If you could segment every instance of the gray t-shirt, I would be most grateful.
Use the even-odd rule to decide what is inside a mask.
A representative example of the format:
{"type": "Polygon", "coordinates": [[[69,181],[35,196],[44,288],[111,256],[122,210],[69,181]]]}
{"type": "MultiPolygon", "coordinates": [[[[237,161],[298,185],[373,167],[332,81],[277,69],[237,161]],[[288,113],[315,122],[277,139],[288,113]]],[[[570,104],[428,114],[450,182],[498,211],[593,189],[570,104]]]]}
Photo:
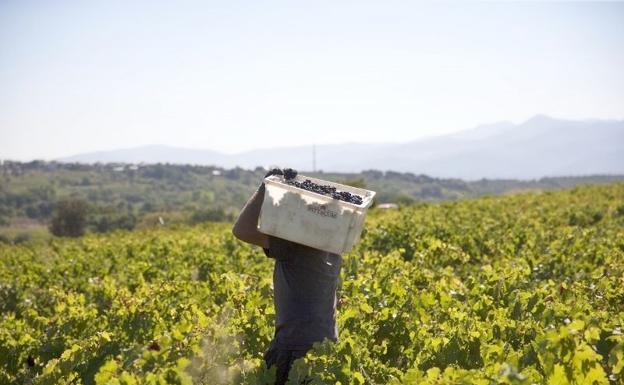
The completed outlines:
{"type": "Polygon", "coordinates": [[[276,259],[273,277],[274,289],[274,299],[276,314],[276,329],[273,343],[279,348],[296,350],[301,349],[309,349],[315,341],[321,341],[326,338],[336,341],[338,334],[336,323],[336,291],[342,260],[340,255],[316,249],[269,235],[269,248],[264,250],[266,255],[276,259]]]}

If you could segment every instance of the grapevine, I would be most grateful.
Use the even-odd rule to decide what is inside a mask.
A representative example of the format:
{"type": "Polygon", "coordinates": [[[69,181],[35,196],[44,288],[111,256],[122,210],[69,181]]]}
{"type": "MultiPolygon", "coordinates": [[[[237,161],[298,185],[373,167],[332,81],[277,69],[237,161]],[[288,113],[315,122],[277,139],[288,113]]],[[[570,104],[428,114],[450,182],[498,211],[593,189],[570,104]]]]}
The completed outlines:
{"type": "MultiPolygon", "coordinates": [[[[622,384],[624,376],[624,184],[589,186],[553,193],[531,193],[436,204],[423,204],[392,211],[370,211],[360,244],[344,256],[337,313],[340,341],[318,343],[306,357],[295,362],[290,376],[320,384],[622,384]]],[[[213,223],[192,227],[184,226],[131,232],[127,231],[13,245],[0,244],[0,384],[132,384],[136,383],[223,384],[270,384],[275,373],[263,366],[262,355],[273,335],[272,262],[260,249],[234,240],[230,224],[213,223]]]]}

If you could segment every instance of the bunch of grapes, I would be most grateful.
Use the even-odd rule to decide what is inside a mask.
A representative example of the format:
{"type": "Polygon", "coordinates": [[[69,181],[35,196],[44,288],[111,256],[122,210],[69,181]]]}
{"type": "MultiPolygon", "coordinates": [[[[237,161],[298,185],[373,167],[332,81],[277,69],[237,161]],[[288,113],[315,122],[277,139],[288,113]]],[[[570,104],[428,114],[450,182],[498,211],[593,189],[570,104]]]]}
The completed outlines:
{"type": "Polygon", "coordinates": [[[273,175],[279,175],[283,176],[286,183],[295,187],[320,194],[330,196],[334,199],[340,200],[358,205],[363,204],[363,199],[361,196],[345,191],[338,191],[335,187],[328,185],[320,185],[311,181],[309,178],[302,182],[296,181],[295,179],[299,172],[291,168],[282,169],[278,168],[274,168],[267,173],[265,177],[273,175]]]}
{"type": "Polygon", "coordinates": [[[345,191],[338,191],[335,187],[328,185],[320,185],[311,181],[310,179],[306,179],[305,181],[301,182],[292,179],[288,179],[285,174],[286,183],[302,189],[324,195],[328,195],[335,199],[344,201],[358,205],[362,205],[363,199],[361,196],[345,191]]]}
{"type": "Polygon", "coordinates": [[[289,168],[285,169],[284,170],[284,177],[286,180],[290,180],[295,178],[297,175],[298,174],[296,170],[289,168]]]}

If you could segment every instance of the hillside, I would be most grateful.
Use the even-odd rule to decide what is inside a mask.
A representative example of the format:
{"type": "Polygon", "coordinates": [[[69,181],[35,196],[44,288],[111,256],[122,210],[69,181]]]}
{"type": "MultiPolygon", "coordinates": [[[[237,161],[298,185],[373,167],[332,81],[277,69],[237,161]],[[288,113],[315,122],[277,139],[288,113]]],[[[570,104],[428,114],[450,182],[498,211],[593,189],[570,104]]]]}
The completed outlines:
{"type": "MultiPolygon", "coordinates": [[[[166,223],[214,221],[232,220],[262,179],[267,170],[225,169],[211,166],[106,164],[91,165],[36,162],[24,163],[6,162],[0,166],[0,236],[11,239],[34,230],[44,233],[58,203],[65,199],[82,200],[89,204],[88,228],[92,231],[104,232],[120,228],[150,227],[161,223],[161,219],[166,223]]],[[[575,186],[581,184],[603,183],[624,180],[624,176],[606,176],[547,178],[530,181],[502,180],[483,180],[468,182],[456,179],[442,179],[421,175],[388,171],[369,170],[357,174],[335,173],[302,173],[324,179],[365,187],[377,191],[377,202],[405,204],[470,198],[490,194],[500,194],[525,190],[548,190],[575,186]]]]}

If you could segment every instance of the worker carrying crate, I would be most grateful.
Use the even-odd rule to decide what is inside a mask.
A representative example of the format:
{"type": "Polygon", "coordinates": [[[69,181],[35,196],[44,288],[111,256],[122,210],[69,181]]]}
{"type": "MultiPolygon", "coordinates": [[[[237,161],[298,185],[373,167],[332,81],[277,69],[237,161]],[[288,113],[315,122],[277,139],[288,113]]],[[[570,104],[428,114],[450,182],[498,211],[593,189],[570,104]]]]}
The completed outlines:
{"type": "Polygon", "coordinates": [[[336,341],[338,337],[336,322],[336,290],[342,262],[341,254],[350,250],[360,237],[367,209],[372,203],[375,192],[300,175],[292,169],[273,169],[267,173],[261,185],[244,206],[233,227],[233,234],[242,241],[262,247],[267,256],[275,259],[273,279],[276,322],[274,336],[264,356],[267,368],[276,367],[276,384],[285,384],[293,360],[304,356],[314,343],[327,339],[336,341]]]}

